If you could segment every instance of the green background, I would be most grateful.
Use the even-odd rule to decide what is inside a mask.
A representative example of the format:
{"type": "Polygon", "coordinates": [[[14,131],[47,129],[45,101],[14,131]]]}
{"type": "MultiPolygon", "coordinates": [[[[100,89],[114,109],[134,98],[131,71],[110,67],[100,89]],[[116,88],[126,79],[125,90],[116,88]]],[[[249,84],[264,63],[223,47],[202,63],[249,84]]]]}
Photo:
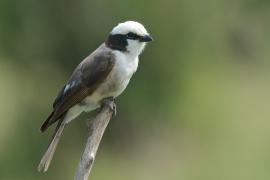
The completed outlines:
{"type": "Polygon", "coordinates": [[[91,176],[93,180],[181,180],[270,180],[270,174],[270,17],[270,0],[206,0],[202,1],[178,0],[135,1],[125,0],[80,0],[76,1],[66,0],[0,0],[0,180],[39,180],[73,179],[86,139],[86,120],[90,115],[84,114],[66,128],[48,172],[44,174],[37,172],[37,165],[48,144],[53,128],[43,135],[39,131],[40,125],[50,112],[54,98],[77,64],[103,42],[111,30],[117,23],[129,20],[135,20],[143,23],[155,40],[147,46],[140,58],[139,68],[125,92],[117,100],[118,114],[110,123],[102,141],[91,176]]]}

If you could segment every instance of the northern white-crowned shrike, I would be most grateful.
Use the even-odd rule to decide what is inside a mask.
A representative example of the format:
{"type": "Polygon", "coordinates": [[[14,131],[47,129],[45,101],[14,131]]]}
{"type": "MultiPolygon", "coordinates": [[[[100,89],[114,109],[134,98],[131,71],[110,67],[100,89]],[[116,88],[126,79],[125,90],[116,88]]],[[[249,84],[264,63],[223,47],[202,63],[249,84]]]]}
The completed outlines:
{"type": "Polygon", "coordinates": [[[70,78],[59,93],[53,104],[53,110],[41,127],[41,131],[43,132],[51,125],[56,122],[58,122],[51,141],[47,150],[42,158],[38,168],[41,171],[47,171],[52,158],[61,135],[66,124],[75,118],[83,112],[88,112],[96,109],[100,107],[104,99],[109,98],[114,99],[124,91],[128,84],[132,75],[136,72],[138,65],[138,57],[143,50],[147,42],[153,41],[151,37],[142,24],[132,21],[126,21],[128,22],[121,23],[112,29],[106,41],[102,44],[91,54],[82,61],[76,68],[70,78]]]}

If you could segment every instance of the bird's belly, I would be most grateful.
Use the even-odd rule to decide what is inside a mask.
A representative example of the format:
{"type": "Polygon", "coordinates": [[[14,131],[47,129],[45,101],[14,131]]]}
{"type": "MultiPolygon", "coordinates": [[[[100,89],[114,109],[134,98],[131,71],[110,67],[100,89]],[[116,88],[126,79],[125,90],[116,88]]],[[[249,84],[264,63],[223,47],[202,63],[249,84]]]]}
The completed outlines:
{"type": "Polygon", "coordinates": [[[137,68],[138,62],[138,58],[135,58],[135,59],[131,61],[127,61],[126,57],[122,57],[122,55],[117,57],[118,60],[110,73],[104,82],[100,84],[98,88],[89,96],[85,98],[84,102],[86,103],[87,110],[85,111],[89,111],[93,109],[93,107],[97,107],[96,108],[100,106],[100,101],[105,98],[108,97],[112,97],[116,98],[118,96],[124,91],[128,84],[130,80],[130,79],[136,70],[137,68]]]}
{"type": "Polygon", "coordinates": [[[112,73],[97,90],[96,92],[103,98],[108,97],[116,97],[118,96],[124,91],[128,84],[131,77],[131,75],[116,73],[112,73]]]}
{"type": "Polygon", "coordinates": [[[83,102],[85,111],[90,111],[99,107],[100,107],[100,104],[101,100],[107,97],[112,97],[116,98],[118,96],[124,91],[127,86],[132,75],[133,74],[128,75],[126,74],[122,74],[119,72],[115,73],[114,70],[103,83],[89,96],[85,98],[83,102]]]}

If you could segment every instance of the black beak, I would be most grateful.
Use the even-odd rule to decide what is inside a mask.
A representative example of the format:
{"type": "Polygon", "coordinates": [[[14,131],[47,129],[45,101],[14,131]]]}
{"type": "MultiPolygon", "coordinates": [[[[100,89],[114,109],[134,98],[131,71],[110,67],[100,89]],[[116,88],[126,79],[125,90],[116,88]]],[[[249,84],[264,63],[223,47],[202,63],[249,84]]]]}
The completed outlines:
{"type": "Polygon", "coordinates": [[[149,42],[153,41],[153,38],[149,35],[144,35],[146,36],[142,36],[139,41],[142,42],[149,42]]]}

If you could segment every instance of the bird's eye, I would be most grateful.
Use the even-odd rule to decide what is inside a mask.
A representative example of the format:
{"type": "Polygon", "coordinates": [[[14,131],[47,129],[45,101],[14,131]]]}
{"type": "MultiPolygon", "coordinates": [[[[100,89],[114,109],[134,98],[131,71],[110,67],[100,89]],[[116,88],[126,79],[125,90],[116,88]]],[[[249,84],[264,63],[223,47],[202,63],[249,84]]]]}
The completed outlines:
{"type": "Polygon", "coordinates": [[[132,40],[139,39],[139,36],[137,34],[133,33],[129,32],[131,33],[126,34],[126,37],[129,39],[134,39],[132,40]]]}

